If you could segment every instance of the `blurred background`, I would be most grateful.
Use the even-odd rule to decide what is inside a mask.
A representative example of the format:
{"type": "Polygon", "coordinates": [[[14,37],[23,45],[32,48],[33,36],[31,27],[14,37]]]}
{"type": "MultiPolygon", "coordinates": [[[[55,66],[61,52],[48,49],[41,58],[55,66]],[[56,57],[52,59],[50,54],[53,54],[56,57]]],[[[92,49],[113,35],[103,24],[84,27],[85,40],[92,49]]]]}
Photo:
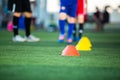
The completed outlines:
{"type": "MultiPolygon", "coordinates": [[[[32,24],[33,28],[38,30],[39,29],[44,29],[52,32],[53,31],[58,30],[58,26],[59,6],[59,0],[30,0],[31,2],[31,6],[33,14],[33,20],[32,24]]],[[[85,25],[85,28],[93,29],[94,27],[93,13],[95,12],[95,8],[96,6],[99,7],[99,8],[101,12],[103,11],[105,6],[109,6],[110,19],[110,23],[108,24],[113,25],[111,24],[117,25],[117,30],[118,28],[120,29],[118,26],[120,23],[120,0],[88,0],[87,11],[87,21],[85,25]]],[[[9,17],[8,19],[7,1],[9,0],[0,0],[0,29],[6,29],[8,23],[10,19],[9,17]]]]}

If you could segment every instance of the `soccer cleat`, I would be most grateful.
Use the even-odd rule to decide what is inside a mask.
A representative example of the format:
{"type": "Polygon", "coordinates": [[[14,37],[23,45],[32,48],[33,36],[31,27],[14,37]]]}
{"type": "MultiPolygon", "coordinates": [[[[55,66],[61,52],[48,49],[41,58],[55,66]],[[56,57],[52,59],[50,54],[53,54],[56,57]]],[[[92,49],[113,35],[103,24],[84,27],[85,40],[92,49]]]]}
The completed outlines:
{"type": "Polygon", "coordinates": [[[72,44],[72,39],[70,38],[71,39],[67,39],[67,44],[72,44]]]}
{"type": "Polygon", "coordinates": [[[60,43],[64,42],[64,39],[65,35],[60,35],[59,38],[58,42],[60,43]]]}
{"type": "Polygon", "coordinates": [[[27,36],[29,37],[25,37],[25,40],[28,42],[36,42],[40,41],[40,39],[32,35],[27,36]]]}
{"type": "Polygon", "coordinates": [[[78,40],[77,39],[76,37],[73,37],[73,40],[74,42],[78,40]]]}
{"type": "Polygon", "coordinates": [[[13,41],[16,42],[26,42],[24,41],[26,40],[19,35],[15,35],[17,36],[13,37],[13,41]]]}
{"type": "Polygon", "coordinates": [[[59,43],[63,43],[65,41],[63,40],[58,40],[59,43]]]}
{"type": "Polygon", "coordinates": [[[78,42],[81,38],[82,37],[78,37],[77,41],[78,39],[78,42]]]}

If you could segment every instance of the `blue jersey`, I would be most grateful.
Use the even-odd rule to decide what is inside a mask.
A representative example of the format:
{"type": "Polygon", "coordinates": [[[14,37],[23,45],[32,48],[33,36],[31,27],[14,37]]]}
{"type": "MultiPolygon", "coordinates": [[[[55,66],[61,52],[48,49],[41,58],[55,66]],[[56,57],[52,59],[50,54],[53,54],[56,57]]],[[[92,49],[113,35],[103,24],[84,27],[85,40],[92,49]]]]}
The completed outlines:
{"type": "Polygon", "coordinates": [[[75,3],[76,5],[77,1],[78,0],[59,0],[62,2],[60,3],[65,3],[66,5],[69,4],[74,4],[75,3]]]}
{"type": "Polygon", "coordinates": [[[60,0],[60,14],[61,12],[65,13],[71,17],[76,17],[77,4],[77,0],[60,0]]]}

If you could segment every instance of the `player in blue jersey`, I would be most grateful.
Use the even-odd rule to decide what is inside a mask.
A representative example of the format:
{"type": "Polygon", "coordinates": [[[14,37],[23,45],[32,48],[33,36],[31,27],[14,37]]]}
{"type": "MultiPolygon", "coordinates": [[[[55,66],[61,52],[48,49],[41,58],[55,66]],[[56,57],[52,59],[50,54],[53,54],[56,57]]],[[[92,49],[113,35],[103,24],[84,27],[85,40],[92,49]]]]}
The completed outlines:
{"type": "Polygon", "coordinates": [[[59,38],[58,42],[61,42],[59,43],[64,42],[65,34],[65,29],[66,19],[68,23],[68,30],[67,39],[67,43],[70,44],[72,43],[72,37],[71,39],[72,35],[72,33],[76,20],[75,22],[76,18],[75,20],[76,16],[77,2],[77,0],[60,0],[60,8],[59,21],[59,25],[60,31],[59,38]]]}

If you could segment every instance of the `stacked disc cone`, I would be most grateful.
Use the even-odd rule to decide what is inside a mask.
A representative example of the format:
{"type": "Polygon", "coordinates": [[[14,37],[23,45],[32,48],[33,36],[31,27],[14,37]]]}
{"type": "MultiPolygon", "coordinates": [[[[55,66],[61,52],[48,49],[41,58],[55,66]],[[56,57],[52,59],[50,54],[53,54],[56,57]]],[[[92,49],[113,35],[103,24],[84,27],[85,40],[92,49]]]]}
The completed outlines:
{"type": "Polygon", "coordinates": [[[61,55],[64,56],[80,56],[79,52],[77,51],[79,50],[76,50],[75,46],[71,45],[67,45],[64,50],[63,50],[61,55]]]}
{"type": "Polygon", "coordinates": [[[90,39],[87,37],[82,37],[76,46],[77,51],[78,50],[87,51],[91,51],[92,45],[90,39]]]}

